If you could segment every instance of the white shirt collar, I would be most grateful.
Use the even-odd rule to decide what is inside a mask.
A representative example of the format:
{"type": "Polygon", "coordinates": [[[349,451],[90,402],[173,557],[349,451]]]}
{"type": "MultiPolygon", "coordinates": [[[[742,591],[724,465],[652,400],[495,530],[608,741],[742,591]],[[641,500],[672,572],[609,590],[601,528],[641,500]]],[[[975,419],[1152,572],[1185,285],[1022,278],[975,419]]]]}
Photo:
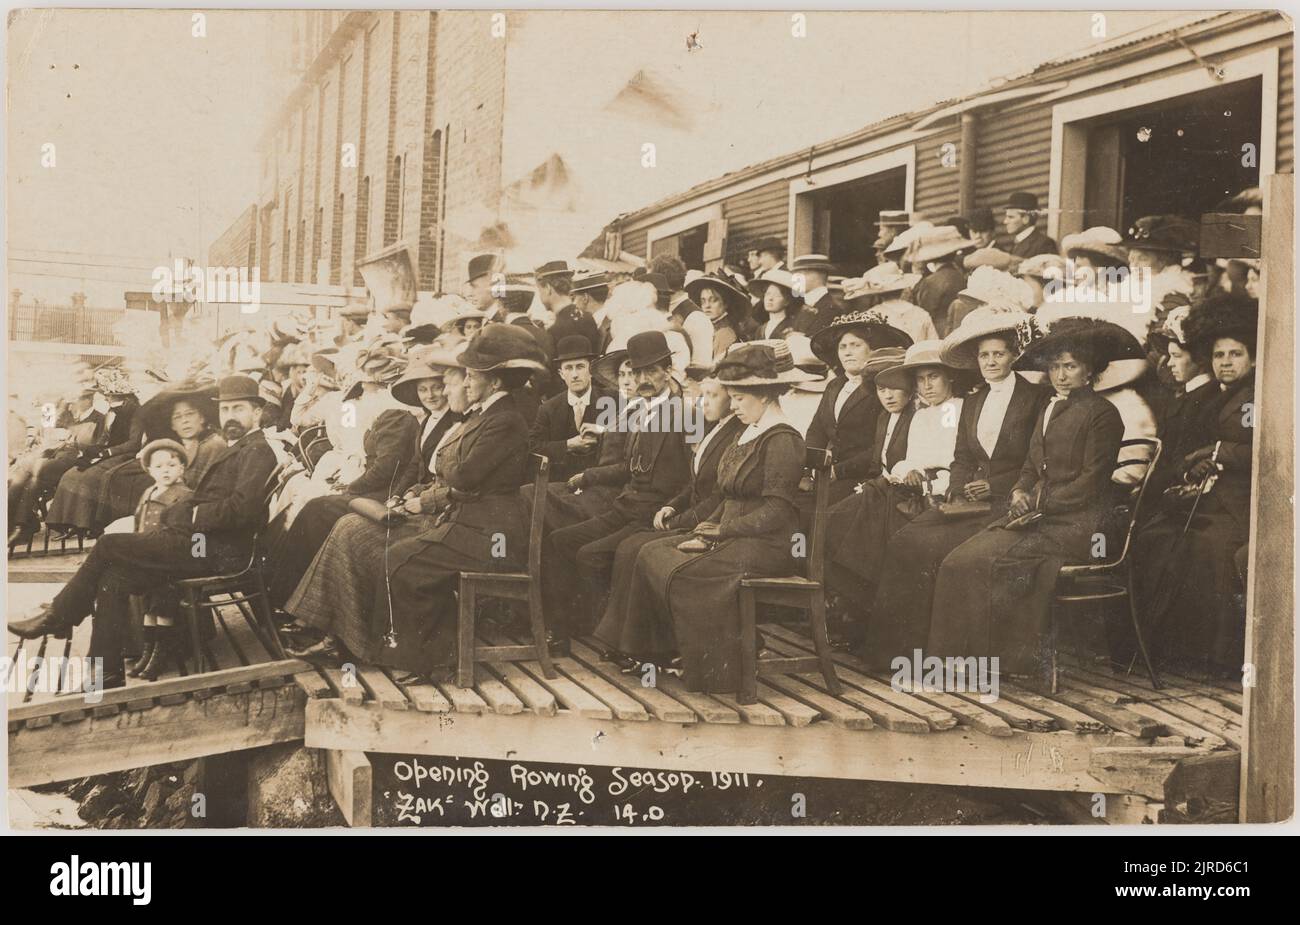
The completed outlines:
{"type": "Polygon", "coordinates": [[[1212,376],[1207,373],[1202,373],[1195,376],[1184,384],[1184,389],[1185,393],[1189,393],[1206,384],[1212,380],[1212,376]]]}
{"type": "Polygon", "coordinates": [[[828,289],[824,286],[821,286],[811,291],[805,293],[804,298],[805,303],[810,305],[815,303],[821,298],[828,293],[828,289]]]}
{"type": "Polygon", "coordinates": [[[572,392],[566,392],[567,403],[572,407],[585,406],[589,404],[592,392],[590,384],[585,392],[575,396],[572,392]]]}
{"type": "Polygon", "coordinates": [[[1016,234],[1014,240],[1018,243],[1020,243],[1027,239],[1036,229],[1036,224],[1031,224],[1020,232],[1016,234]]]}
{"type": "Polygon", "coordinates": [[[491,395],[476,406],[472,410],[484,411],[498,400],[505,397],[508,393],[503,390],[498,390],[491,395]]]}
{"type": "Polygon", "coordinates": [[[986,383],[989,387],[991,392],[1008,392],[1014,389],[1016,381],[1016,373],[1013,372],[1002,380],[995,382],[990,382],[986,380],[986,383]]]}
{"type": "Polygon", "coordinates": [[[769,405],[759,420],[753,424],[748,425],[738,440],[738,444],[745,444],[752,441],[765,432],[778,424],[787,423],[785,416],[778,404],[774,403],[769,405]]]}

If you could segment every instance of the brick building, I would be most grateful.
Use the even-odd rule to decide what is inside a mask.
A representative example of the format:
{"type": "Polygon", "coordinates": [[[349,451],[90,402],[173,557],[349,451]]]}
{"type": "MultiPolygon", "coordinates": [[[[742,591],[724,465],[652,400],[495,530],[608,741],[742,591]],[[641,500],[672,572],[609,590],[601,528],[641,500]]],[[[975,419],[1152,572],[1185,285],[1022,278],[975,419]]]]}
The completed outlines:
{"type": "Polygon", "coordinates": [[[209,265],[258,267],[263,281],[337,287],[355,301],[366,298],[358,264],[374,254],[403,244],[412,260],[422,292],[454,286],[501,189],[500,160],[505,42],[493,37],[489,14],[417,11],[293,12],[287,53],[302,66],[299,78],[261,138],[262,172],[255,202],[209,247],[209,265]],[[467,212],[484,217],[467,235],[448,234],[443,219],[467,212]]]}

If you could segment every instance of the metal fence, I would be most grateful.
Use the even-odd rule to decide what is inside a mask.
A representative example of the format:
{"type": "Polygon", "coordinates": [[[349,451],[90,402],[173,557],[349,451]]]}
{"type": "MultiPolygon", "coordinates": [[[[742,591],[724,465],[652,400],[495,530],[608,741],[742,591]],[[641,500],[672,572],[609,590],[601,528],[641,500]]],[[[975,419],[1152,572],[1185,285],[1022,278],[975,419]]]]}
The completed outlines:
{"type": "Polygon", "coordinates": [[[91,345],[121,345],[116,335],[117,324],[125,318],[125,309],[98,309],[71,306],[19,305],[9,307],[8,337],[11,342],[56,342],[91,345]]]}

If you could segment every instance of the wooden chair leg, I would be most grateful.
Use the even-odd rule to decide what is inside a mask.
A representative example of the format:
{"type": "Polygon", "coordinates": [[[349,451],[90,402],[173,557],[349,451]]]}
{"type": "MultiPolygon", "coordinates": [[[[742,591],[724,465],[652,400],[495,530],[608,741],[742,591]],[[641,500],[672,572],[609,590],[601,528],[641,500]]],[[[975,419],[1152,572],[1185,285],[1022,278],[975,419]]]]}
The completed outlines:
{"type": "Polygon", "coordinates": [[[256,607],[262,621],[274,654],[279,659],[284,659],[288,657],[283,647],[279,632],[270,603],[269,594],[263,576],[259,573],[255,577],[257,587],[256,600],[256,607]]]}
{"type": "Polygon", "coordinates": [[[540,591],[535,577],[530,583],[528,606],[534,645],[538,654],[538,660],[546,679],[555,679],[557,674],[551,660],[546,634],[540,591]]]}
{"type": "Polygon", "coordinates": [[[1153,690],[1159,691],[1163,687],[1155,670],[1142,634],[1137,607],[1133,571],[1129,567],[1126,578],[1127,601],[1138,650],[1143,660],[1152,684],[1153,690]]]}
{"type": "Polygon", "coordinates": [[[740,619],[740,687],[737,693],[737,703],[746,705],[757,703],[757,642],[755,598],[752,589],[742,587],[739,591],[740,619]]]}
{"type": "Polygon", "coordinates": [[[199,621],[199,607],[198,596],[192,588],[186,591],[188,620],[190,633],[191,651],[194,667],[194,673],[202,673],[205,669],[203,651],[200,638],[199,621]]]}
{"type": "Polygon", "coordinates": [[[476,586],[472,581],[468,581],[461,577],[460,584],[458,624],[458,645],[457,686],[461,688],[472,688],[474,683],[475,616],[476,606],[476,586]]]}
{"type": "Polygon", "coordinates": [[[835,672],[826,619],[826,607],[824,591],[819,591],[814,594],[809,610],[811,627],[815,649],[821,665],[821,670],[829,692],[837,697],[843,692],[835,672]]]}

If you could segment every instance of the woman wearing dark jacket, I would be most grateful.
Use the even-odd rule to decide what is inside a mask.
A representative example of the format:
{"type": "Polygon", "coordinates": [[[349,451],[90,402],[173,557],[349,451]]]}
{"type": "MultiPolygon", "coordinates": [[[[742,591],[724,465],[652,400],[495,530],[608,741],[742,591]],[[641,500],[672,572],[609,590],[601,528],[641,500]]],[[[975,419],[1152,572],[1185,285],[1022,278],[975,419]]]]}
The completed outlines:
{"type": "MultiPolygon", "coordinates": [[[[142,495],[154,482],[135,455],[111,455],[82,471],[69,472],[60,482],[47,517],[49,525],[96,534],[113,521],[132,514],[142,495]]],[[[158,439],[174,439],[181,443],[188,455],[184,483],[191,488],[196,487],[209,466],[226,448],[226,442],[219,432],[215,383],[189,381],[166,389],[145,402],[134,416],[132,424],[139,432],[142,444],[158,439]]]]}
{"type": "Polygon", "coordinates": [[[340,643],[362,660],[421,676],[442,676],[454,663],[457,620],[455,593],[461,570],[517,571],[527,564],[528,518],[518,490],[528,462],[528,426],[509,393],[522,387],[530,373],[547,369],[547,359],[529,333],[514,325],[489,325],[473,338],[458,359],[465,369],[448,369],[444,382],[453,408],[467,408],[466,418],[437,451],[437,481],[418,496],[405,499],[399,523],[378,522],[358,513],[340,518],[284,609],[301,624],[326,635],[319,644],[293,648],[300,654],[335,651],[340,643]]]}
{"type": "Polygon", "coordinates": [[[718,466],[723,455],[735,441],[745,426],[730,409],[730,398],[721,382],[715,378],[707,378],[701,384],[701,407],[706,423],[706,432],[694,449],[692,461],[692,480],[680,493],[657,512],[654,518],[654,529],[633,534],[622,541],[616,550],[611,581],[611,594],[603,617],[594,634],[620,662],[635,663],[639,658],[666,665],[671,659],[672,639],[657,621],[629,621],[630,595],[634,567],[640,550],[649,543],[669,535],[685,535],[715,511],[719,499],[718,466]]]}
{"type": "MultiPolygon", "coordinates": [[[[829,504],[834,505],[852,493],[856,484],[866,480],[878,461],[873,461],[872,443],[881,406],[869,377],[863,375],[872,353],[884,347],[911,347],[912,340],[906,333],[887,324],[882,314],[868,311],[856,311],[841,315],[811,338],[811,350],[836,373],[824,393],[805,436],[807,446],[830,451],[831,456],[829,504]]],[[[812,479],[808,478],[801,483],[803,507],[811,507],[812,479]]]]}
{"type": "MultiPolygon", "coordinates": [[[[135,455],[143,445],[143,428],[138,415],[140,403],[126,374],[118,368],[102,368],[95,372],[96,390],[107,398],[109,405],[100,441],[96,446],[83,448],[77,455],[46,461],[20,501],[17,517],[11,513],[11,522],[21,523],[22,529],[21,542],[38,527],[38,501],[42,496],[57,495],[62,479],[70,477],[70,484],[77,482],[90,470],[95,470],[97,476],[120,464],[133,463],[135,455]]],[[[124,513],[130,513],[138,497],[132,500],[124,513]]],[[[58,524],[63,521],[51,519],[49,523],[58,524]]]]}
{"type": "Polygon", "coordinates": [[[439,440],[460,417],[448,409],[443,390],[444,368],[434,368],[423,362],[405,366],[401,376],[391,387],[391,398],[412,410],[391,408],[379,413],[363,438],[366,469],[341,492],[308,500],[288,529],[271,529],[268,538],[268,556],[272,564],[273,577],[269,589],[273,603],[280,605],[290,597],[308,566],[338,520],[349,513],[351,501],[357,497],[383,501],[402,495],[420,476],[420,461],[430,458],[439,440]]]}
{"type": "MultiPolygon", "coordinates": [[[[1112,359],[1121,359],[1131,336],[1113,324],[1081,319],[1061,319],[1045,337],[1028,346],[1015,368],[1047,370],[1054,393],[1037,418],[1024,465],[1011,494],[1007,515],[956,548],[943,560],[936,581],[926,656],[997,658],[1001,673],[1042,676],[1048,667],[1042,656],[1049,639],[1050,610],[1061,565],[1088,560],[1095,536],[1112,506],[1111,478],[1123,438],[1124,424],[1113,404],[1092,390],[1091,383],[1112,359]]],[[[894,657],[912,653],[869,651],[871,663],[887,666],[894,657]]]]}
{"type": "Polygon", "coordinates": [[[1168,504],[1136,536],[1134,555],[1140,613],[1145,620],[1145,637],[1154,659],[1174,669],[1240,679],[1244,654],[1245,590],[1235,558],[1249,537],[1252,446],[1256,416],[1254,384],[1257,302],[1239,299],[1229,303],[1194,308],[1186,326],[1190,348],[1208,356],[1220,393],[1205,409],[1206,428],[1199,432],[1200,445],[1173,461],[1180,485],[1184,486],[1181,504],[1168,504]],[[1192,501],[1199,494],[1193,516],[1192,501]]]}
{"type": "Polygon", "coordinates": [[[743,576],[799,574],[805,563],[795,556],[794,534],[798,531],[798,516],[794,500],[804,460],[805,441],[783,416],[778,399],[792,383],[810,378],[794,368],[788,352],[767,344],[746,344],[729,352],[714,370],[729,392],[736,415],[746,427],[718,461],[718,502],[686,539],[674,534],[644,545],[635,562],[627,619],[629,626],[646,622],[659,624],[651,639],[670,638],[679,654],[684,686],[693,691],[735,692],[740,686],[740,647],[739,582],[743,576]]]}
{"type": "Polygon", "coordinates": [[[964,399],[957,427],[957,436],[946,501],[968,505],[966,513],[926,510],[889,540],[864,644],[865,650],[902,653],[925,647],[928,636],[935,578],[941,563],[951,551],[1006,513],[1013,488],[1019,478],[1038,416],[1049,397],[1045,390],[1011,370],[1020,350],[1015,329],[1031,319],[1023,312],[984,307],[974,310],[944,341],[940,356],[953,367],[980,370],[982,386],[964,399]]]}

